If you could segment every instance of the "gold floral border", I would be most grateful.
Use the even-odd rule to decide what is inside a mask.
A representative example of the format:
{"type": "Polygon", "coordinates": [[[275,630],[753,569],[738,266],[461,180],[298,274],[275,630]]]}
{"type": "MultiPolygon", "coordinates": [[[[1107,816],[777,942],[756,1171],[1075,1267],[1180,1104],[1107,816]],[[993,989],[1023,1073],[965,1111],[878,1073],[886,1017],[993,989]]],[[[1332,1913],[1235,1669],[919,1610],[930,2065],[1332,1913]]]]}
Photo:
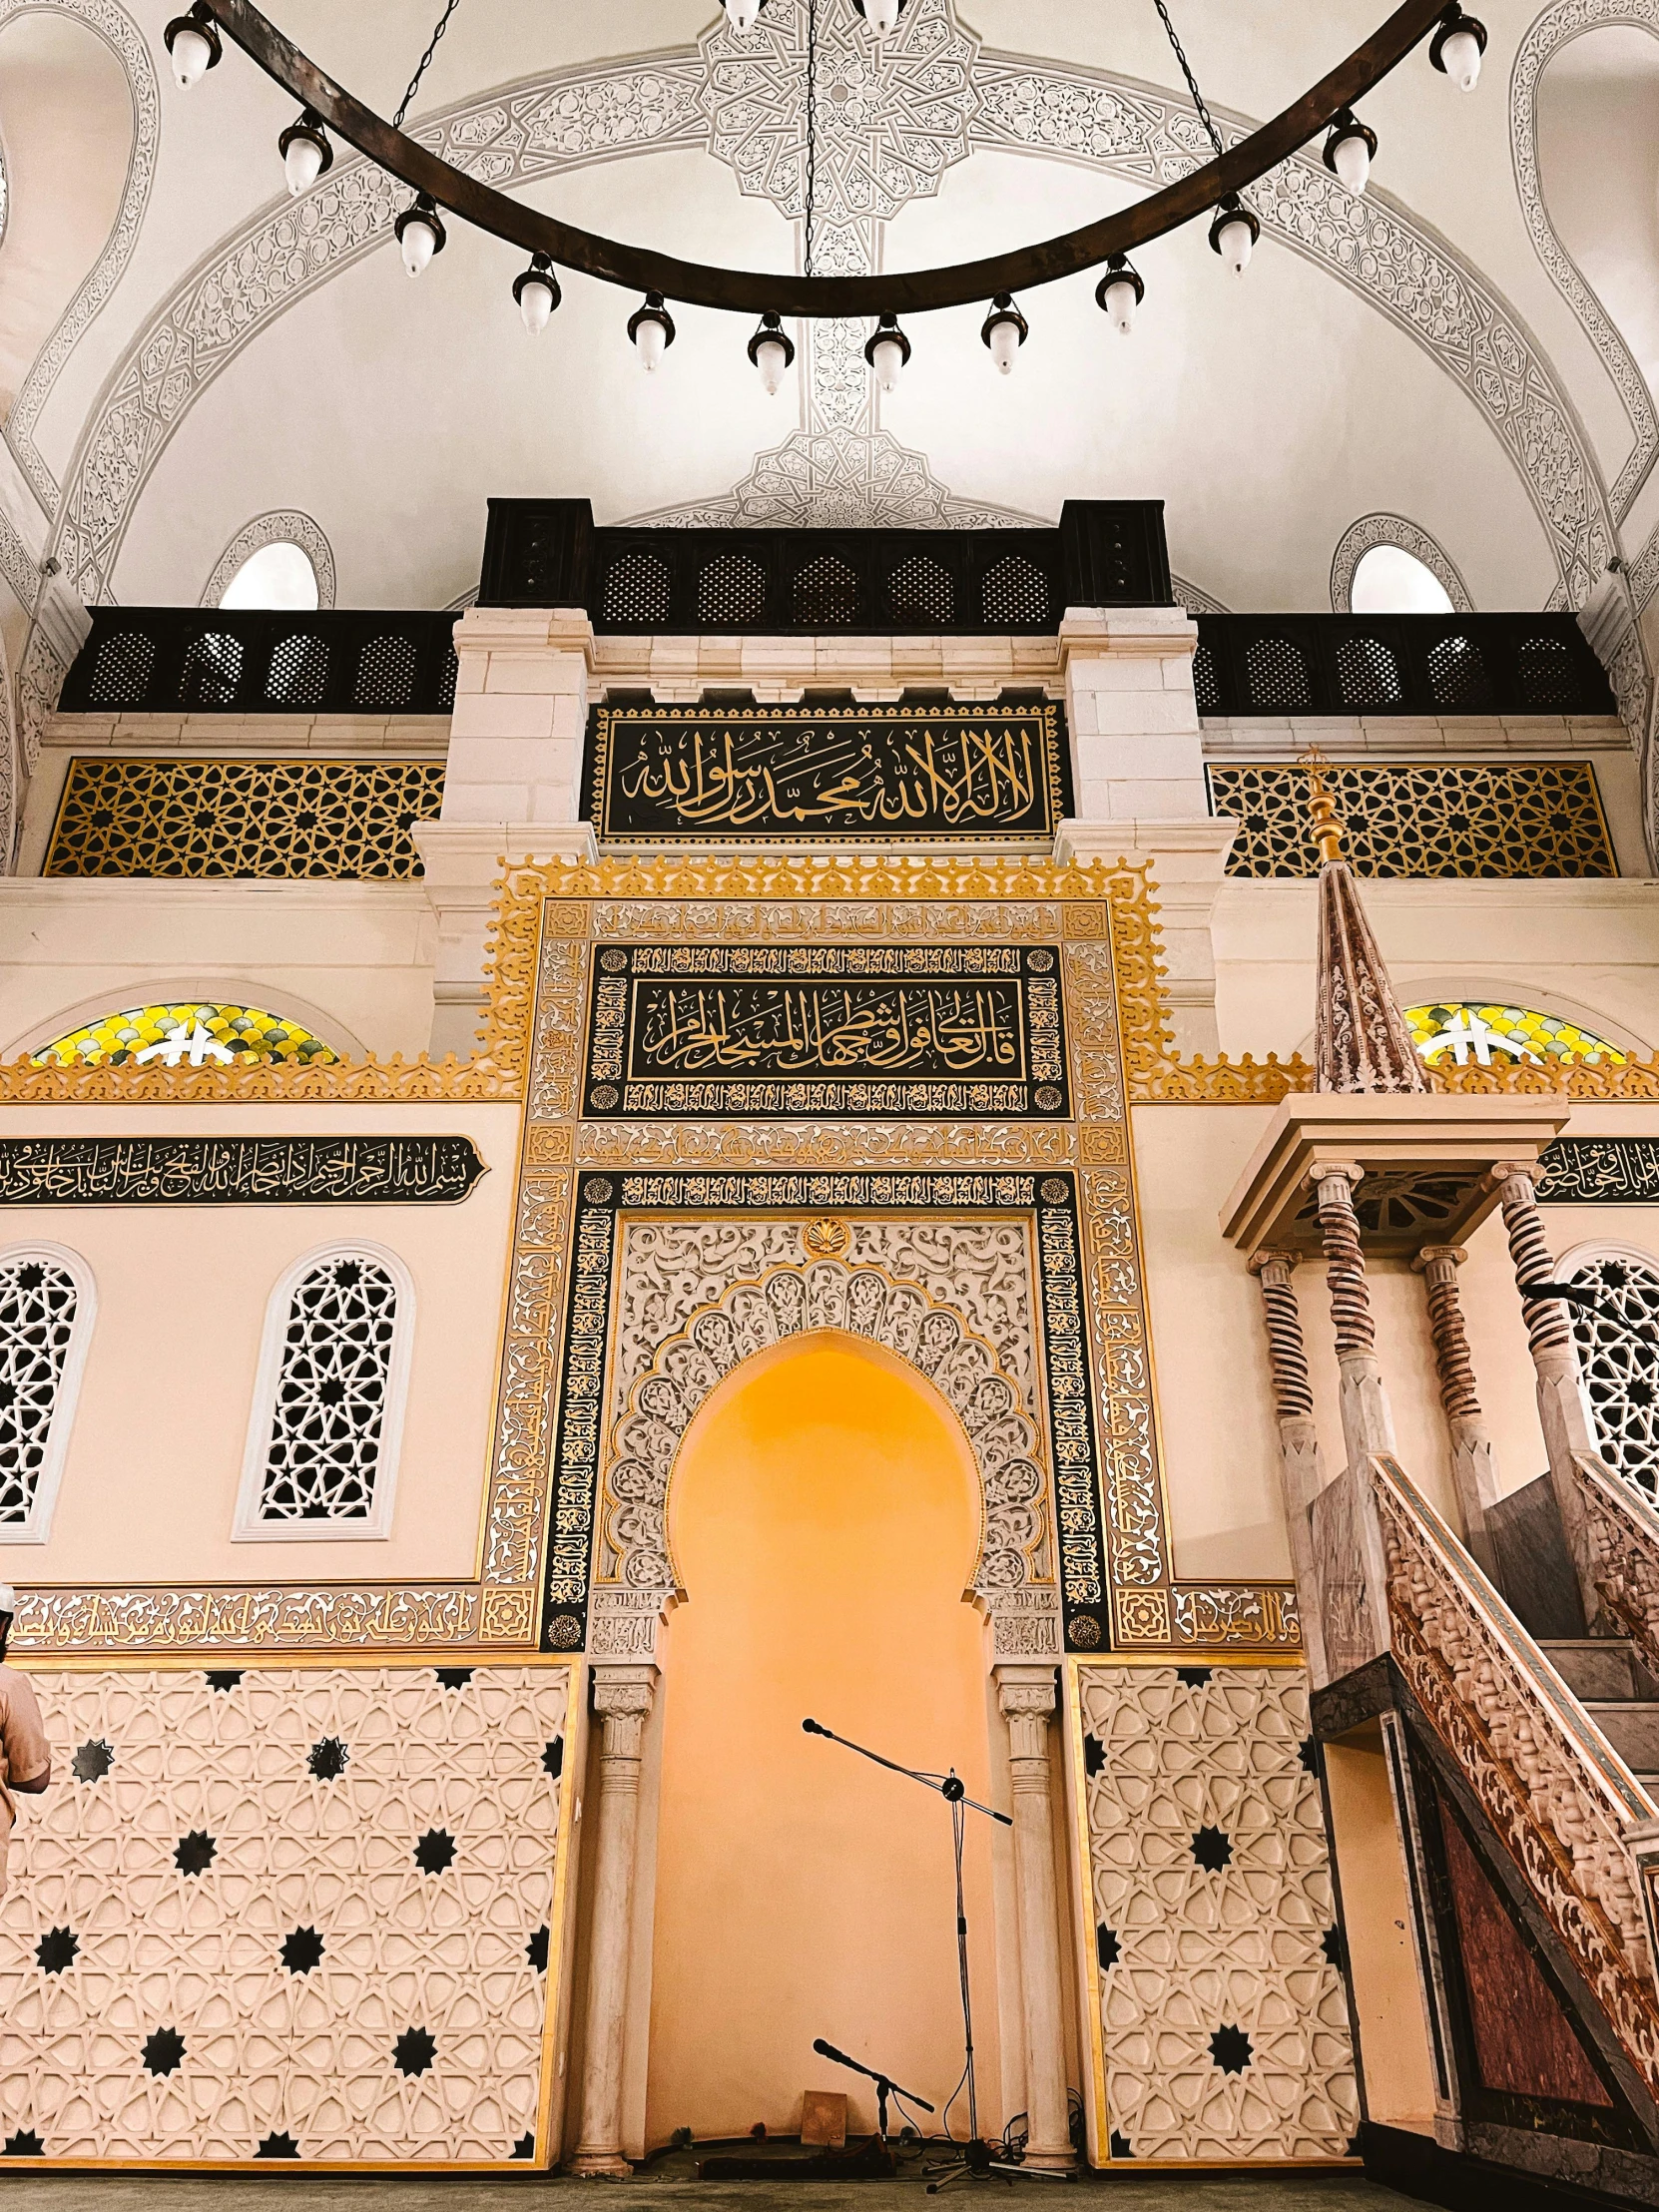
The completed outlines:
{"type": "MultiPolygon", "coordinates": [[[[1051,899],[1064,902],[1067,939],[1106,934],[1099,902],[1110,901],[1127,1104],[1271,1104],[1314,1087],[1314,1069],[1300,1055],[1209,1059],[1177,1055],[1166,1020],[1154,886],[1145,864],[1065,863],[983,856],[837,859],[807,857],[610,857],[588,864],[502,861],[487,974],[483,1050],[472,1059],[392,1056],[303,1068],[274,1063],[246,1068],[180,1069],[37,1066],[28,1057],[0,1065],[0,1105],[304,1104],[517,1101],[523,1097],[542,902],[568,915],[567,933],[586,935],[585,900],[601,899],[1004,900],[1051,899]]],[[[1512,1062],[1428,1071],[1432,1088],[1456,1095],[1561,1095],[1598,1102],[1659,1102],[1658,1054],[1617,1064],[1512,1062]]]]}

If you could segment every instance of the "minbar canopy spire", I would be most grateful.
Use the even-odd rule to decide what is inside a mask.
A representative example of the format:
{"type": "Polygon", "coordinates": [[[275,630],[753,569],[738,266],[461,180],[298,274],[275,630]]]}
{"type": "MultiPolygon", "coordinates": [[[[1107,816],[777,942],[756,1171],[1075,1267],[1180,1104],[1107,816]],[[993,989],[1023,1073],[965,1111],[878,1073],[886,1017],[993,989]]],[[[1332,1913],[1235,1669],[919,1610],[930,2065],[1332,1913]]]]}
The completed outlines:
{"type": "Polygon", "coordinates": [[[1319,852],[1319,946],[1315,1046],[1317,1092],[1421,1093],[1430,1089],[1361,901],[1352,868],[1342,854],[1343,826],[1322,772],[1330,765],[1316,746],[1301,758],[1310,783],[1310,821],[1319,852]]]}

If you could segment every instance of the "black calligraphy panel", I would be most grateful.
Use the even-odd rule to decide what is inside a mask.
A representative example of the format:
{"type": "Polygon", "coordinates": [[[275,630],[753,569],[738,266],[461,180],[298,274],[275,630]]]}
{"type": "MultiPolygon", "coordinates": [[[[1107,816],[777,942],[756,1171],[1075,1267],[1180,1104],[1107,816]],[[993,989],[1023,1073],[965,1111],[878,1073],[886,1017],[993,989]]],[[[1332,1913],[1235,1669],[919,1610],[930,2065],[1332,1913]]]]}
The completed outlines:
{"type": "Polygon", "coordinates": [[[604,704],[591,717],[587,771],[588,814],[602,839],[619,842],[824,840],[852,843],[928,840],[1048,839],[1070,808],[1068,762],[1060,707],[1041,700],[979,704],[942,701],[803,706],[604,704]]]}
{"type": "Polygon", "coordinates": [[[400,1136],[284,1136],[261,1138],[172,1137],[0,1138],[0,1205],[356,1204],[448,1204],[463,1200],[487,1169],[469,1138],[455,1135],[400,1136]]]}
{"type": "Polygon", "coordinates": [[[1050,946],[675,945],[602,946],[595,961],[584,1109],[594,1119],[630,1116],[735,1118],[906,1116],[1061,1119],[1069,1107],[1057,952],[1050,946]]]}
{"type": "Polygon", "coordinates": [[[1559,1138],[1546,1147],[1540,1160],[1545,1173],[1535,1189],[1539,1203],[1624,1205],[1659,1204],[1659,1139],[1648,1137],[1559,1138]]]}

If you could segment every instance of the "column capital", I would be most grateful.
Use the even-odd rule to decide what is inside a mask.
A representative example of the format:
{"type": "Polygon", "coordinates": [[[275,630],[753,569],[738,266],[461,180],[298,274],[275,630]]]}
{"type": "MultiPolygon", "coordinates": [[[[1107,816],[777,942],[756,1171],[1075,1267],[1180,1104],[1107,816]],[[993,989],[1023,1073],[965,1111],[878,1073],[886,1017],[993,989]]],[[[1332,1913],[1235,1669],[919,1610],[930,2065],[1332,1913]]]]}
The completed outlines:
{"type": "Polygon", "coordinates": [[[1057,1699],[1056,1673],[1052,1666],[999,1663],[992,1670],[997,1687],[999,1709],[1005,1718],[1046,1716],[1056,1711],[1057,1699]]]}
{"type": "Polygon", "coordinates": [[[1252,1254],[1247,1262],[1247,1270],[1253,1275],[1260,1276],[1270,1269],[1283,1269],[1288,1273],[1294,1270],[1305,1255],[1290,1247],[1262,1247],[1252,1254]]]}
{"type": "Polygon", "coordinates": [[[1488,1188],[1498,1189],[1519,1178],[1531,1186],[1545,1173],[1541,1160],[1500,1160],[1493,1162],[1484,1179],[1488,1188]]]}
{"type": "Polygon", "coordinates": [[[1363,1180],[1367,1171],[1363,1164],[1355,1160],[1318,1162],[1308,1169],[1303,1186],[1317,1190],[1329,1180],[1342,1179],[1352,1188],[1363,1180]]]}
{"type": "Polygon", "coordinates": [[[1468,1253],[1466,1248],[1456,1245],[1424,1244],[1410,1263],[1414,1272],[1421,1272],[1438,1263],[1448,1263],[1455,1270],[1467,1261],[1468,1253]]]}
{"type": "Polygon", "coordinates": [[[649,1716],[660,1671],[654,1664],[601,1665],[594,1669],[592,1696],[595,1711],[606,1718],[644,1718],[649,1716]]]}

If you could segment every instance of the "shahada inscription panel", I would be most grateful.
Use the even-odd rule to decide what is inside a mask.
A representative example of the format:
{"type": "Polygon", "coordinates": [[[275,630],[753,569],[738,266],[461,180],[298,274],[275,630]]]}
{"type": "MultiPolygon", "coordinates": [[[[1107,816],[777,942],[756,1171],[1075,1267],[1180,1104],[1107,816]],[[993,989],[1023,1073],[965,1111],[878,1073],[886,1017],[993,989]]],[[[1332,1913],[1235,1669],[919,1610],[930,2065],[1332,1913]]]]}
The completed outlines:
{"type": "Polygon", "coordinates": [[[825,840],[851,843],[928,840],[1047,840],[1071,806],[1062,710],[1051,701],[979,703],[928,701],[797,705],[609,703],[595,709],[590,728],[586,809],[601,838],[613,842],[825,840]]]}
{"type": "Polygon", "coordinates": [[[1069,1106],[1057,951],[1049,946],[739,945],[648,944],[601,947],[595,963],[584,1107],[590,1117],[956,1116],[1064,1118],[1069,1106]]]}

